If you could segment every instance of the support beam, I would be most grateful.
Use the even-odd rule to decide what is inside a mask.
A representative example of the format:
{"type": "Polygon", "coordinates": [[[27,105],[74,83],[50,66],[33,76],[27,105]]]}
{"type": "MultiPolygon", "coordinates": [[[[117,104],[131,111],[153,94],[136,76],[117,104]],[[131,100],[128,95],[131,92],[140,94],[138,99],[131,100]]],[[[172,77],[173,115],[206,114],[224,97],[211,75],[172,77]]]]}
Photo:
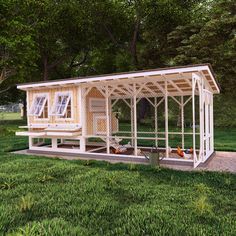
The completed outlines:
{"type": "Polygon", "coordinates": [[[52,145],[52,149],[57,149],[57,138],[53,138],[51,139],[52,145]]]}
{"type": "Polygon", "coordinates": [[[184,130],[184,98],[185,97],[181,96],[181,106],[180,104],[181,112],[181,123],[182,137],[182,149],[186,148],[185,147],[185,143],[184,130]]]}
{"type": "Polygon", "coordinates": [[[164,90],[165,94],[164,92],[165,98],[165,132],[166,146],[165,144],[166,148],[166,158],[169,158],[169,142],[168,135],[169,137],[168,133],[169,129],[168,131],[168,93],[167,84],[167,80],[165,80],[165,92],[164,90]]]}
{"type": "Polygon", "coordinates": [[[204,82],[202,77],[201,76],[199,83],[198,81],[199,89],[199,117],[200,133],[200,148],[199,157],[201,162],[205,161],[204,160],[204,105],[203,92],[203,88],[204,82]]]}
{"type": "Polygon", "coordinates": [[[86,141],[87,129],[86,108],[86,94],[88,94],[86,89],[84,88],[79,87],[80,93],[79,91],[80,101],[79,108],[81,115],[80,114],[81,119],[80,121],[82,129],[82,135],[80,139],[80,150],[83,152],[85,152],[86,148],[86,141]]]}
{"type": "Polygon", "coordinates": [[[110,125],[109,110],[109,93],[108,86],[106,86],[105,89],[105,93],[106,109],[106,140],[107,150],[107,154],[111,153],[110,152],[110,137],[109,139],[110,135],[110,125]]]}
{"type": "Polygon", "coordinates": [[[133,134],[134,140],[134,155],[137,156],[137,109],[136,94],[136,83],[133,83],[133,89],[134,93],[133,100],[133,110],[134,122],[133,120],[134,124],[134,136],[133,134]]]}
{"type": "MultiPolygon", "coordinates": [[[[129,106],[130,108],[131,122],[131,137],[135,136],[134,135],[134,116],[133,105],[134,107],[133,103],[134,105],[133,100],[131,97],[130,102],[131,105],[129,106]]],[[[131,145],[134,146],[134,141],[132,137],[131,141],[131,145]]]]}
{"type": "Polygon", "coordinates": [[[196,155],[196,148],[195,133],[195,79],[193,76],[192,83],[192,124],[193,140],[193,151],[194,161],[195,163],[196,155]]]}
{"type": "Polygon", "coordinates": [[[158,126],[157,111],[157,97],[155,97],[154,100],[154,110],[155,114],[154,115],[155,129],[155,146],[158,147],[158,138],[157,140],[158,136],[158,133],[157,135],[158,130],[158,126]]]}
{"type": "Polygon", "coordinates": [[[211,150],[213,153],[214,149],[214,119],[213,104],[213,94],[211,93],[210,108],[210,124],[211,138],[210,147],[211,145],[211,150]]]}

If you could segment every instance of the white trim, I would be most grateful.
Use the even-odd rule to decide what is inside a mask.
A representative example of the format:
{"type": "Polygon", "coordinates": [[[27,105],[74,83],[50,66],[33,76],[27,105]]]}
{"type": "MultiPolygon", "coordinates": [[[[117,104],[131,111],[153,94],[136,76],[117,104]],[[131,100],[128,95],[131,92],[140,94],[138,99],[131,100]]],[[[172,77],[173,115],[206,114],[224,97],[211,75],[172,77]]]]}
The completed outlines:
{"type": "Polygon", "coordinates": [[[49,93],[34,93],[33,96],[33,100],[28,112],[27,113],[28,116],[33,116],[34,118],[37,117],[41,116],[42,113],[45,106],[46,102],[48,102],[48,118],[36,118],[39,120],[43,120],[47,119],[48,121],[49,117],[49,93]],[[39,97],[44,98],[42,105],[41,105],[39,113],[36,116],[35,113],[35,109],[33,113],[32,111],[35,106],[39,106],[38,104],[36,105],[36,99],[39,97]]]}
{"type": "Polygon", "coordinates": [[[168,89],[167,79],[165,82],[165,92],[164,90],[165,94],[164,92],[165,100],[165,138],[166,154],[166,158],[169,158],[169,129],[168,125],[169,127],[168,114],[168,91],[167,87],[168,89]]]}
{"type": "Polygon", "coordinates": [[[45,136],[46,132],[38,132],[34,131],[36,132],[32,131],[21,131],[19,132],[15,132],[15,135],[18,136],[23,136],[38,137],[45,136]]]}
{"type": "Polygon", "coordinates": [[[92,82],[109,80],[109,81],[118,79],[122,79],[126,78],[128,79],[136,77],[146,76],[161,75],[166,75],[174,73],[180,73],[198,71],[207,70],[209,73],[213,82],[216,87],[218,93],[220,92],[219,88],[210,70],[208,65],[203,65],[199,66],[187,67],[179,68],[165,69],[153,71],[139,72],[129,73],[125,73],[117,75],[110,75],[95,77],[87,78],[81,79],[83,78],[74,79],[72,80],[68,79],[60,81],[53,81],[45,83],[40,83],[21,85],[17,85],[17,88],[23,90],[42,86],[42,87],[63,85],[70,84],[80,84],[88,82],[92,82]]]}
{"type": "MultiPolygon", "coordinates": [[[[46,118],[39,118],[38,116],[34,116],[34,121],[40,121],[38,122],[43,121],[49,121],[50,119],[50,114],[49,116],[50,108],[50,98],[49,93],[46,93],[46,97],[47,95],[46,100],[44,106],[45,108],[46,103],[48,103],[47,107],[47,111],[48,117],[46,118]]],[[[44,109],[43,107],[41,114],[42,114],[44,109]]]]}
{"type": "Polygon", "coordinates": [[[61,92],[55,92],[54,96],[54,100],[53,105],[50,111],[50,116],[54,116],[56,117],[55,119],[59,121],[62,120],[70,121],[74,120],[74,107],[73,96],[73,92],[70,90],[61,92]],[[68,98],[67,98],[63,112],[60,114],[56,111],[57,107],[57,104],[59,96],[68,96],[68,98]],[[63,118],[62,115],[63,117],[66,113],[66,112],[69,102],[71,102],[71,117],[69,118],[63,118]]]}

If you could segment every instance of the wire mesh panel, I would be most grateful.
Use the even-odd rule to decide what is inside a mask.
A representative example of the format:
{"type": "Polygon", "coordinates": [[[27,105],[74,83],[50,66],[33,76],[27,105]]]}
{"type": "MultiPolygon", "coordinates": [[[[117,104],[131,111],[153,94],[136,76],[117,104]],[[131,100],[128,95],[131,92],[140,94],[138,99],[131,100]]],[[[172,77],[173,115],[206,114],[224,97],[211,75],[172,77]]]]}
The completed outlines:
{"type": "MultiPolygon", "coordinates": [[[[142,156],[142,150],[153,147],[157,147],[161,150],[165,151],[167,157],[178,158],[184,158],[187,156],[179,156],[178,149],[182,152],[192,150],[193,144],[193,115],[192,100],[191,96],[178,95],[169,93],[165,96],[165,83],[160,84],[149,82],[140,83],[132,82],[125,84],[118,84],[102,86],[91,89],[86,98],[87,145],[87,150],[92,152],[131,155],[138,155],[142,156]],[[88,145],[98,146],[92,149],[88,145]]],[[[196,149],[199,148],[199,99],[197,94],[194,101],[195,107],[195,135],[196,149]]],[[[188,156],[188,159],[192,159],[192,156],[188,156]]]]}

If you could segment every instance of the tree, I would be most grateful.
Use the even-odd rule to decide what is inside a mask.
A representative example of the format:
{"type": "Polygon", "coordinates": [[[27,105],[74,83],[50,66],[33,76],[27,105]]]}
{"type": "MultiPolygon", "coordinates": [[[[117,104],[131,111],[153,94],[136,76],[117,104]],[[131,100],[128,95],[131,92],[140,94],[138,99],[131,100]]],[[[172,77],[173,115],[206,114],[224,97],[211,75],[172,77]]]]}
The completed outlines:
{"type": "Polygon", "coordinates": [[[232,0],[222,0],[213,2],[209,5],[207,17],[203,16],[197,25],[195,20],[184,26],[178,27],[169,35],[169,42],[172,48],[174,44],[176,49],[172,49],[174,63],[177,64],[211,63],[216,73],[221,86],[221,93],[224,95],[218,97],[215,104],[216,124],[219,125],[235,125],[230,118],[232,114],[236,115],[236,112],[233,108],[236,97],[234,92],[236,87],[235,79],[236,73],[236,40],[235,36],[236,28],[236,3],[232,0]],[[231,109],[225,109],[225,107],[231,107],[231,109]],[[222,119],[222,114],[224,114],[224,119],[222,119]],[[220,114],[221,118],[219,120],[218,118],[220,114]],[[226,104],[223,107],[222,104],[226,104]]]}
{"type": "Polygon", "coordinates": [[[34,61],[38,58],[35,52],[35,46],[34,42],[32,38],[32,31],[33,23],[29,25],[25,23],[22,16],[17,14],[17,6],[15,5],[15,1],[1,1],[0,6],[1,11],[0,28],[1,32],[0,37],[0,55],[1,59],[0,64],[0,93],[6,92],[9,89],[17,82],[24,81],[27,76],[34,70],[36,65],[34,61]]]}

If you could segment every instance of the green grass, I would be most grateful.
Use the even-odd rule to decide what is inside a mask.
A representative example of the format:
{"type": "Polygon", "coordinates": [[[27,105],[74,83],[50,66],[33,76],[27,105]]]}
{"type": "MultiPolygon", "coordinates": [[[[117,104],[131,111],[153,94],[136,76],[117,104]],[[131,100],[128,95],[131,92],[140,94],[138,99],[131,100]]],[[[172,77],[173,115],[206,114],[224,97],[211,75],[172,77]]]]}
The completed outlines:
{"type": "Polygon", "coordinates": [[[6,120],[17,120],[21,119],[21,114],[19,113],[13,112],[9,113],[11,112],[0,112],[0,119],[1,121],[6,120]]]}
{"type": "Polygon", "coordinates": [[[207,172],[182,172],[162,168],[156,169],[146,166],[129,164],[110,164],[105,162],[87,161],[69,161],[32,156],[16,155],[6,152],[27,147],[27,139],[22,137],[14,137],[14,132],[19,124],[23,124],[23,120],[19,122],[12,121],[1,124],[0,139],[0,235],[86,235],[228,235],[235,235],[236,229],[236,175],[227,173],[207,172]]]}

